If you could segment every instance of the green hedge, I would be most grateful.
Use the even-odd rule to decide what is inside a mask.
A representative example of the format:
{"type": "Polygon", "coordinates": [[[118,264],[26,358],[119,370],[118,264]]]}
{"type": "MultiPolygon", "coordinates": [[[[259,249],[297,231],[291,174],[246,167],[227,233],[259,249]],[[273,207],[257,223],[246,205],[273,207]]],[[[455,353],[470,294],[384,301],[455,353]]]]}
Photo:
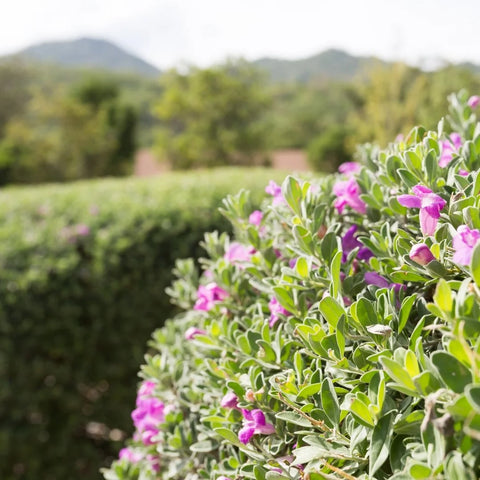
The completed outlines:
{"type": "Polygon", "coordinates": [[[171,174],[155,179],[107,180],[4,190],[0,194],[0,319],[0,479],[84,479],[99,478],[98,469],[109,462],[118,449],[122,431],[128,435],[131,431],[130,407],[134,401],[137,368],[144,354],[145,343],[152,330],[173,313],[163,289],[172,281],[170,272],[176,258],[198,255],[198,243],[206,230],[229,228],[217,210],[224,195],[244,187],[257,192],[257,200],[269,179],[283,177],[283,173],[264,170],[223,169],[209,172],[197,171],[186,174],[171,174]]]}

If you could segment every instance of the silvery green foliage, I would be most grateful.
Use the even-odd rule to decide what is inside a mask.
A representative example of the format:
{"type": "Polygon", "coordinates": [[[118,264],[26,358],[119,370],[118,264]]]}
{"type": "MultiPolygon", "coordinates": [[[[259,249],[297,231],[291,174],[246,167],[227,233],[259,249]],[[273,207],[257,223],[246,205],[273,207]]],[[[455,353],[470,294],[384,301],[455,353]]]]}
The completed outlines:
{"type": "Polygon", "coordinates": [[[223,210],[237,230],[234,240],[216,233],[206,235],[204,246],[209,257],[201,261],[203,273],[198,281],[193,261],[178,263],[178,278],[169,292],[177,304],[190,307],[155,333],[151,344],[157,353],[147,356],[141,376],[156,383],[155,395],[171,408],[152,446],[133,440],[129,448],[142,454],[141,461],[117,460],[105,474],[108,480],[253,478],[257,480],[310,479],[474,479],[480,477],[480,243],[467,244],[469,264],[454,262],[454,241],[462,224],[470,231],[480,230],[480,127],[465,92],[451,98],[450,114],[436,132],[417,127],[383,151],[370,146],[358,152],[362,168],[351,176],[361,192],[352,204],[343,204],[332,192],[334,183],[348,180],[331,177],[309,182],[288,177],[283,184],[281,198],[266,198],[260,225],[249,223],[251,209],[246,191],[225,200],[223,210]],[[428,204],[406,209],[396,198],[411,193],[418,184],[446,202],[435,217],[434,234],[423,236],[420,216],[428,204]],[[248,443],[239,442],[238,433],[246,423],[241,409],[262,411],[275,428],[275,434],[255,433],[248,443]],[[215,283],[229,294],[207,310],[198,309],[197,286],[215,283]],[[233,241],[254,250],[247,260],[233,260],[229,254],[233,241]],[[239,408],[220,406],[226,393],[236,394],[239,408]],[[447,147],[452,128],[461,138],[460,148],[447,147]],[[356,232],[357,247],[347,248],[347,232],[356,232]],[[186,341],[184,332],[193,327],[201,331],[186,341]],[[161,467],[155,473],[150,459],[157,458],[161,467]],[[374,255],[360,258],[360,246],[374,255]],[[421,243],[422,257],[410,252],[421,243]]]}

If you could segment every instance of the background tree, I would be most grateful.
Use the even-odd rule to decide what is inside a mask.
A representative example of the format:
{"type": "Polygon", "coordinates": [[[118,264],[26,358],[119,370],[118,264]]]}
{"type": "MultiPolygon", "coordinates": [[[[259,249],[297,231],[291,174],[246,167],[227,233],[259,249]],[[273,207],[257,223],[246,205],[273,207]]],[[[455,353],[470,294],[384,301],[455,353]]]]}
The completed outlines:
{"type": "Polygon", "coordinates": [[[169,159],[174,169],[226,165],[252,164],[267,147],[266,125],[263,116],[270,102],[262,76],[254,69],[243,62],[237,61],[206,69],[190,68],[186,74],[174,69],[164,76],[163,82],[164,92],[155,110],[163,125],[158,134],[156,146],[163,157],[169,159]]]}

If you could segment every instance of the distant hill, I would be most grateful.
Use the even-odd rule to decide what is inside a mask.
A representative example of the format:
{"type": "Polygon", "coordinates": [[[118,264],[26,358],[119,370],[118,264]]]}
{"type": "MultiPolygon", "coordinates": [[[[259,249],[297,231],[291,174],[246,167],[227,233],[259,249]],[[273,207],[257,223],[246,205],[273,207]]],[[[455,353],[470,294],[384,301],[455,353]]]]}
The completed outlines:
{"type": "Polygon", "coordinates": [[[157,68],[138,57],[129,53],[116,45],[106,40],[89,38],[82,38],[70,41],[59,41],[42,43],[31,46],[12,55],[27,60],[32,60],[41,63],[47,63],[60,65],[66,67],[100,69],[117,72],[129,72],[149,76],[157,76],[161,73],[157,68]]]}
{"type": "Polygon", "coordinates": [[[375,65],[388,65],[388,63],[374,57],[359,57],[351,55],[341,50],[334,49],[330,49],[321,53],[307,58],[295,60],[285,60],[273,58],[262,58],[253,62],[254,66],[267,72],[273,82],[306,82],[317,79],[342,80],[348,81],[375,65]]]}

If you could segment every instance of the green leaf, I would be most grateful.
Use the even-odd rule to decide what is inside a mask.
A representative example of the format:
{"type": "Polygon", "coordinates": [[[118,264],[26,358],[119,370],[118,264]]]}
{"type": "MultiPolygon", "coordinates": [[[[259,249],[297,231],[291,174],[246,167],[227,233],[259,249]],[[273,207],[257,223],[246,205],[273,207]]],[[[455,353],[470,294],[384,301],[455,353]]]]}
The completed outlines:
{"type": "Polygon", "coordinates": [[[451,313],[453,306],[453,301],[451,289],[446,280],[442,278],[439,281],[437,285],[436,291],[433,297],[436,305],[443,311],[447,313],[451,313]]]}
{"type": "Polygon", "coordinates": [[[307,261],[304,257],[300,257],[297,259],[296,266],[296,270],[299,275],[303,278],[307,278],[309,274],[308,262],[307,261]]]}
{"type": "Polygon", "coordinates": [[[472,374],[463,364],[452,355],[445,351],[437,351],[432,354],[431,359],[439,374],[444,383],[452,390],[456,393],[463,393],[464,389],[472,382],[472,374]]]}
{"type": "Polygon", "coordinates": [[[312,426],[311,422],[299,414],[295,412],[280,412],[275,415],[278,419],[282,420],[288,423],[292,423],[301,426],[306,427],[310,427],[312,426]]]}
{"type": "Polygon", "coordinates": [[[296,313],[297,310],[295,304],[292,293],[285,288],[280,286],[275,286],[277,287],[273,287],[274,292],[277,299],[282,306],[291,313],[296,313]]]}
{"type": "MultiPolygon", "coordinates": [[[[472,276],[477,286],[480,286],[480,242],[477,242],[476,246],[474,248],[470,265],[471,273],[472,271],[472,276]]],[[[479,174],[477,178],[480,178],[480,174],[479,174]]]]}
{"type": "Polygon", "coordinates": [[[335,254],[338,250],[338,242],[336,234],[334,232],[330,232],[325,235],[322,241],[321,245],[321,249],[322,257],[329,266],[335,254]]]}
{"type": "Polygon", "coordinates": [[[192,452],[210,452],[214,450],[218,447],[218,443],[213,440],[205,440],[203,441],[197,442],[193,444],[189,447],[192,452]]]}
{"type": "Polygon", "coordinates": [[[369,474],[372,478],[375,473],[383,464],[389,456],[391,442],[393,431],[392,427],[393,411],[380,419],[374,428],[373,431],[370,444],[370,457],[369,474]]]}
{"type": "Polygon", "coordinates": [[[308,385],[302,388],[299,392],[297,396],[298,399],[302,399],[310,397],[318,393],[321,389],[322,384],[320,383],[313,383],[315,384],[308,385]]]}
{"type": "Polygon", "coordinates": [[[330,378],[326,378],[321,385],[321,392],[322,406],[325,413],[335,427],[339,426],[340,416],[340,409],[336,393],[332,382],[330,378]]]}
{"type": "Polygon", "coordinates": [[[404,386],[410,390],[415,391],[416,389],[414,384],[407,370],[395,361],[387,357],[383,356],[378,359],[390,377],[396,382],[404,386]]]}
{"type": "Polygon", "coordinates": [[[331,297],[327,296],[320,301],[319,305],[319,309],[322,314],[330,326],[332,331],[336,328],[337,324],[341,317],[345,312],[343,308],[331,297]]]}
{"type": "Polygon", "coordinates": [[[407,323],[411,310],[416,299],[416,295],[411,295],[413,296],[406,297],[402,302],[399,314],[399,320],[398,333],[401,333],[407,323]]]}
{"type": "Polygon", "coordinates": [[[284,181],[282,185],[282,192],[285,199],[288,204],[297,215],[301,218],[301,204],[303,196],[302,190],[298,181],[294,177],[289,175],[284,181]]]}
{"type": "Polygon", "coordinates": [[[357,398],[355,398],[352,402],[349,409],[359,423],[370,428],[374,426],[374,420],[367,406],[364,402],[357,398]]]}
{"type": "Polygon", "coordinates": [[[319,458],[323,458],[328,455],[328,451],[320,447],[316,446],[306,446],[298,448],[293,451],[293,455],[295,456],[295,460],[291,465],[301,465],[309,463],[312,460],[319,458]]]}
{"type": "Polygon", "coordinates": [[[432,473],[431,469],[428,465],[416,463],[410,467],[409,472],[411,478],[416,479],[430,479],[431,477],[431,473],[432,473]]]}
{"type": "Polygon", "coordinates": [[[465,395],[467,399],[474,409],[479,413],[480,413],[480,385],[468,385],[465,390],[465,395]]]}

